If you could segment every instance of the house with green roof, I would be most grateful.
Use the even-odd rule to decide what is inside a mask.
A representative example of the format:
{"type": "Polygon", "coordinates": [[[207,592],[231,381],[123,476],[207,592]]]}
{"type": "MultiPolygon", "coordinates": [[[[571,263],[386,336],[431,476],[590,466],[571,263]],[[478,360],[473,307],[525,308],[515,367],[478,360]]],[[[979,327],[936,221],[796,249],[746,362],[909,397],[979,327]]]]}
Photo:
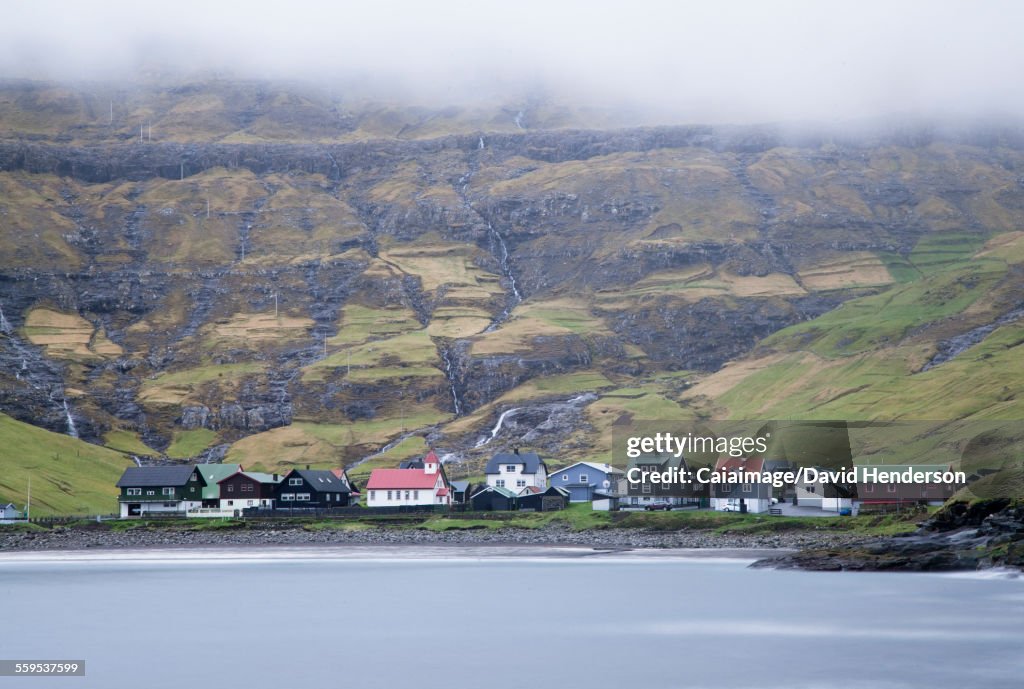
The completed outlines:
{"type": "Polygon", "coordinates": [[[242,466],[238,464],[207,463],[196,465],[196,470],[200,472],[206,483],[202,493],[202,508],[220,508],[221,494],[220,481],[243,470],[242,466]]]}

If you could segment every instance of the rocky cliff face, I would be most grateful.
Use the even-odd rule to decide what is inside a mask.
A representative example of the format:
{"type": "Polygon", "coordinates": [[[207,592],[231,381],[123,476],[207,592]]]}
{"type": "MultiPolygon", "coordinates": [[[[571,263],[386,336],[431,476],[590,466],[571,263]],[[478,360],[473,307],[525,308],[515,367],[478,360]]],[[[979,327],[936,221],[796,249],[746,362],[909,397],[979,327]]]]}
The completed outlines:
{"type": "Polygon", "coordinates": [[[10,136],[0,141],[0,303],[6,323],[0,335],[0,411],[63,433],[72,422],[87,440],[111,443],[114,431],[145,444],[136,453],[186,455],[260,434],[274,453],[319,462],[356,459],[415,427],[467,451],[502,411],[526,398],[548,405],[598,387],[615,388],[667,371],[709,372],[750,351],[763,337],[897,282],[924,238],[952,237],[973,246],[995,233],[1013,230],[1024,199],[1024,145],[1018,132],[1002,130],[947,132],[911,130],[854,138],[824,133],[797,137],[762,128],[675,127],[606,131],[457,132],[430,138],[345,141],[356,119],[337,117],[338,138],[320,137],[322,143],[104,139],[98,127],[79,138],[10,136]]]}

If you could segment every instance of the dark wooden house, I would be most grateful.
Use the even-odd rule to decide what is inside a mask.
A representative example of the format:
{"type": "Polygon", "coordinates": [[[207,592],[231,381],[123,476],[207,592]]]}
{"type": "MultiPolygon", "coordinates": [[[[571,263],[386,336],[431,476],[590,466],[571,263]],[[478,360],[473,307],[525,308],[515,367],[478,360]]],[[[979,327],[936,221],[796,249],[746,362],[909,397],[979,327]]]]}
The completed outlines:
{"type": "Polygon", "coordinates": [[[509,511],[516,510],[518,505],[518,496],[509,489],[500,487],[486,486],[474,494],[470,499],[474,511],[509,511]]]}
{"type": "Polygon", "coordinates": [[[219,481],[220,493],[220,502],[219,507],[223,510],[234,510],[239,511],[251,508],[272,508],[274,503],[276,489],[283,479],[281,475],[256,472],[244,472],[240,471],[219,481]]]}
{"type": "Polygon", "coordinates": [[[173,466],[141,467],[130,467],[125,470],[117,484],[120,489],[119,503],[121,517],[142,516],[148,513],[182,513],[201,507],[206,483],[200,471],[192,466],[177,465],[173,466]]]}
{"type": "Polygon", "coordinates": [[[527,491],[517,497],[518,509],[522,510],[551,511],[564,509],[568,506],[570,495],[567,490],[554,486],[550,486],[545,490],[527,491]]]}
{"type": "Polygon", "coordinates": [[[348,481],[329,470],[294,469],[273,487],[274,509],[305,508],[321,508],[346,507],[350,504],[351,490],[348,481]]]}

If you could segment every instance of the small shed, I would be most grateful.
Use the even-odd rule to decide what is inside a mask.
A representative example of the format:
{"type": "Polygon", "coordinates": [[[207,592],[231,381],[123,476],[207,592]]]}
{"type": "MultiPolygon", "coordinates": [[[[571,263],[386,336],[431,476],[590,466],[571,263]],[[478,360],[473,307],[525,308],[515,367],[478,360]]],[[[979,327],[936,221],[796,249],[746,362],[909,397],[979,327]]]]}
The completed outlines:
{"type": "Polygon", "coordinates": [[[472,496],[470,500],[474,511],[509,511],[516,510],[518,506],[518,499],[515,493],[505,488],[489,486],[479,491],[472,496]]]}
{"type": "Polygon", "coordinates": [[[559,487],[551,486],[543,491],[527,492],[519,496],[518,505],[520,510],[553,511],[564,509],[568,506],[570,498],[569,491],[559,487]]]}
{"type": "Polygon", "coordinates": [[[461,504],[466,502],[470,493],[471,485],[469,481],[451,481],[452,499],[453,504],[461,504]]]}
{"type": "Polygon", "coordinates": [[[20,511],[16,507],[12,502],[4,505],[0,505],[0,520],[22,520],[26,516],[20,511]]]}
{"type": "Polygon", "coordinates": [[[595,511],[613,511],[619,509],[619,498],[618,496],[600,492],[594,492],[592,502],[592,509],[595,511]]]}

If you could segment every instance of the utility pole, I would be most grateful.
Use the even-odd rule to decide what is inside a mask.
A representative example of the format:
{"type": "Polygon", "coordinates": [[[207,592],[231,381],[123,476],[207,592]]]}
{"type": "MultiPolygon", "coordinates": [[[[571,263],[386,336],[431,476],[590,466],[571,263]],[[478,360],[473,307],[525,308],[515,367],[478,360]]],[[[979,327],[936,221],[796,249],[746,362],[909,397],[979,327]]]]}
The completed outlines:
{"type": "Polygon", "coordinates": [[[144,125],[140,124],[140,143],[145,141],[144,140],[144,125]]]}
{"type": "Polygon", "coordinates": [[[327,357],[327,335],[328,334],[324,333],[323,338],[323,354],[325,360],[327,357]]]}
{"type": "Polygon", "coordinates": [[[206,202],[206,218],[209,219],[210,215],[210,201],[209,197],[207,197],[206,202]]]}
{"type": "Polygon", "coordinates": [[[152,139],[151,135],[152,131],[151,122],[148,123],[147,138],[150,143],[152,139]]]}
{"type": "MultiPolygon", "coordinates": [[[[275,318],[278,318],[279,313],[278,306],[278,294],[275,290],[274,296],[275,308],[275,318]]],[[[325,342],[326,344],[326,340],[325,338],[325,342]]],[[[325,348],[326,350],[326,346],[325,344],[325,348]]]]}
{"type": "Polygon", "coordinates": [[[28,481],[27,499],[26,508],[26,520],[30,521],[31,499],[31,476],[29,476],[28,481]]]}
{"type": "Polygon", "coordinates": [[[346,376],[350,376],[351,364],[351,344],[346,349],[347,359],[346,376]]]}
{"type": "Polygon", "coordinates": [[[183,161],[180,165],[180,180],[184,180],[184,164],[183,161]]]}

